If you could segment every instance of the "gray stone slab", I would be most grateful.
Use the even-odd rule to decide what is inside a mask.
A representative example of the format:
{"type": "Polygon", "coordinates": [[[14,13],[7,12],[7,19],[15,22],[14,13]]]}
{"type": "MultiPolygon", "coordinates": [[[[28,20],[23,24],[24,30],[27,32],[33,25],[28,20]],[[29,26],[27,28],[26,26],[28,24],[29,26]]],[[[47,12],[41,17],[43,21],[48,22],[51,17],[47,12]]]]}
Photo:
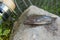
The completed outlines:
{"type": "MultiPolygon", "coordinates": [[[[24,12],[24,14],[23,12],[19,19],[15,22],[13,31],[15,32],[12,32],[11,39],[12,40],[60,40],[60,24],[59,20],[60,22],[60,17],[51,13],[48,12],[42,9],[35,6],[31,6],[26,10],[24,12]],[[27,16],[32,15],[32,14],[41,15],[45,15],[53,17],[56,17],[57,18],[55,22],[56,22],[57,26],[55,27],[59,29],[55,32],[54,36],[53,33],[47,30],[48,29],[44,27],[46,26],[40,26],[32,27],[28,25],[24,25],[23,23],[27,16]]],[[[55,25],[55,24],[54,23],[54,25],[55,25]]],[[[52,27],[51,26],[51,28],[52,28],[52,27]]],[[[54,28],[53,27],[53,29],[54,29],[54,28]]]]}

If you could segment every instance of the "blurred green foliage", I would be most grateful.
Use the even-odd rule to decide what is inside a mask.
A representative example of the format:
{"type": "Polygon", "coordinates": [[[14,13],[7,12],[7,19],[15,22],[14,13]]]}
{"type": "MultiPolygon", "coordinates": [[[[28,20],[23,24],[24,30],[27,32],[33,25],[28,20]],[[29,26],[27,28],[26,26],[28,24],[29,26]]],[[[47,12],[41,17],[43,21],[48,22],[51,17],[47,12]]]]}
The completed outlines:
{"type": "MultiPolygon", "coordinates": [[[[52,13],[60,16],[60,0],[30,0],[32,4],[38,7],[48,11],[52,13]]],[[[30,6],[30,2],[27,0],[25,0],[25,1],[28,6],[28,7],[26,7],[22,0],[17,0],[17,2],[21,10],[23,11],[29,7],[30,6]]],[[[16,8],[18,13],[20,13],[17,8],[16,8]]]]}
{"type": "MultiPolygon", "coordinates": [[[[38,7],[48,11],[59,16],[60,16],[60,0],[31,0],[32,4],[38,7]]],[[[12,20],[8,20],[4,22],[0,25],[0,40],[9,40],[9,38],[11,31],[12,30],[14,21],[12,20]]],[[[26,7],[23,1],[21,0],[16,0],[19,6],[19,7],[22,11],[22,12],[30,6],[30,2],[27,0],[25,0],[25,1],[28,6],[26,7]]],[[[16,16],[13,12],[11,15],[12,18],[17,20],[18,18],[21,14],[21,13],[18,9],[17,7],[15,10],[17,13],[15,14],[17,14],[16,16]],[[17,15],[18,15],[18,16],[17,17],[17,15]]],[[[1,16],[0,18],[1,20],[1,16]]]]}

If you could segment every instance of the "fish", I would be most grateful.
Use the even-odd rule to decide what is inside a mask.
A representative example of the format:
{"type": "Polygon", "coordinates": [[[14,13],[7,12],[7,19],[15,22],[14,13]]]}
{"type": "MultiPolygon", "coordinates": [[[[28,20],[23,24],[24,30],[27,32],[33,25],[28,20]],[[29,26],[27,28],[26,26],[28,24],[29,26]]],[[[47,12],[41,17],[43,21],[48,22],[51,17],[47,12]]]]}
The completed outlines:
{"type": "Polygon", "coordinates": [[[28,16],[24,22],[25,25],[40,25],[51,24],[52,22],[53,21],[57,19],[54,17],[43,15],[31,15],[29,16],[28,16]]]}

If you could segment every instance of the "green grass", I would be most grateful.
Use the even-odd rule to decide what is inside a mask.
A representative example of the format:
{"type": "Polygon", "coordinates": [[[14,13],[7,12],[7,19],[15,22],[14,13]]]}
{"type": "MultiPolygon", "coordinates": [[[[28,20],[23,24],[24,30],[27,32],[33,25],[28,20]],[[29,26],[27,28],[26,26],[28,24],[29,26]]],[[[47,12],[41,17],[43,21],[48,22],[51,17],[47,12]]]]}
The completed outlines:
{"type": "MultiPolygon", "coordinates": [[[[31,0],[32,4],[37,6],[38,7],[48,11],[52,13],[60,16],[60,0],[31,0]]],[[[23,2],[22,0],[17,0],[17,2],[22,11],[24,11],[26,8],[27,10],[27,8],[23,2]]],[[[30,4],[28,0],[27,0],[25,0],[29,8],[30,4]]],[[[19,11],[16,12],[21,13],[19,11]]],[[[16,9],[17,9],[17,8],[16,7],[16,9]]]]}

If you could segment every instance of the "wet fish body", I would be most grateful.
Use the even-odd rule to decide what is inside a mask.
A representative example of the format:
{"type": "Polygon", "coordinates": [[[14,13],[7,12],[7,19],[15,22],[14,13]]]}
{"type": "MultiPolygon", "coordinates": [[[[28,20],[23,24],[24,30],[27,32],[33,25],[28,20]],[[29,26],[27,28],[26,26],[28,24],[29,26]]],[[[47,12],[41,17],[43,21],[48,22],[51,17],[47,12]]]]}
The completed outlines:
{"type": "Polygon", "coordinates": [[[26,20],[25,19],[24,24],[29,25],[40,25],[51,24],[53,20],[54,22],[55,18],[49,16],[43,15],[31,15],[29,16],[28,16],[26,20]]]}

